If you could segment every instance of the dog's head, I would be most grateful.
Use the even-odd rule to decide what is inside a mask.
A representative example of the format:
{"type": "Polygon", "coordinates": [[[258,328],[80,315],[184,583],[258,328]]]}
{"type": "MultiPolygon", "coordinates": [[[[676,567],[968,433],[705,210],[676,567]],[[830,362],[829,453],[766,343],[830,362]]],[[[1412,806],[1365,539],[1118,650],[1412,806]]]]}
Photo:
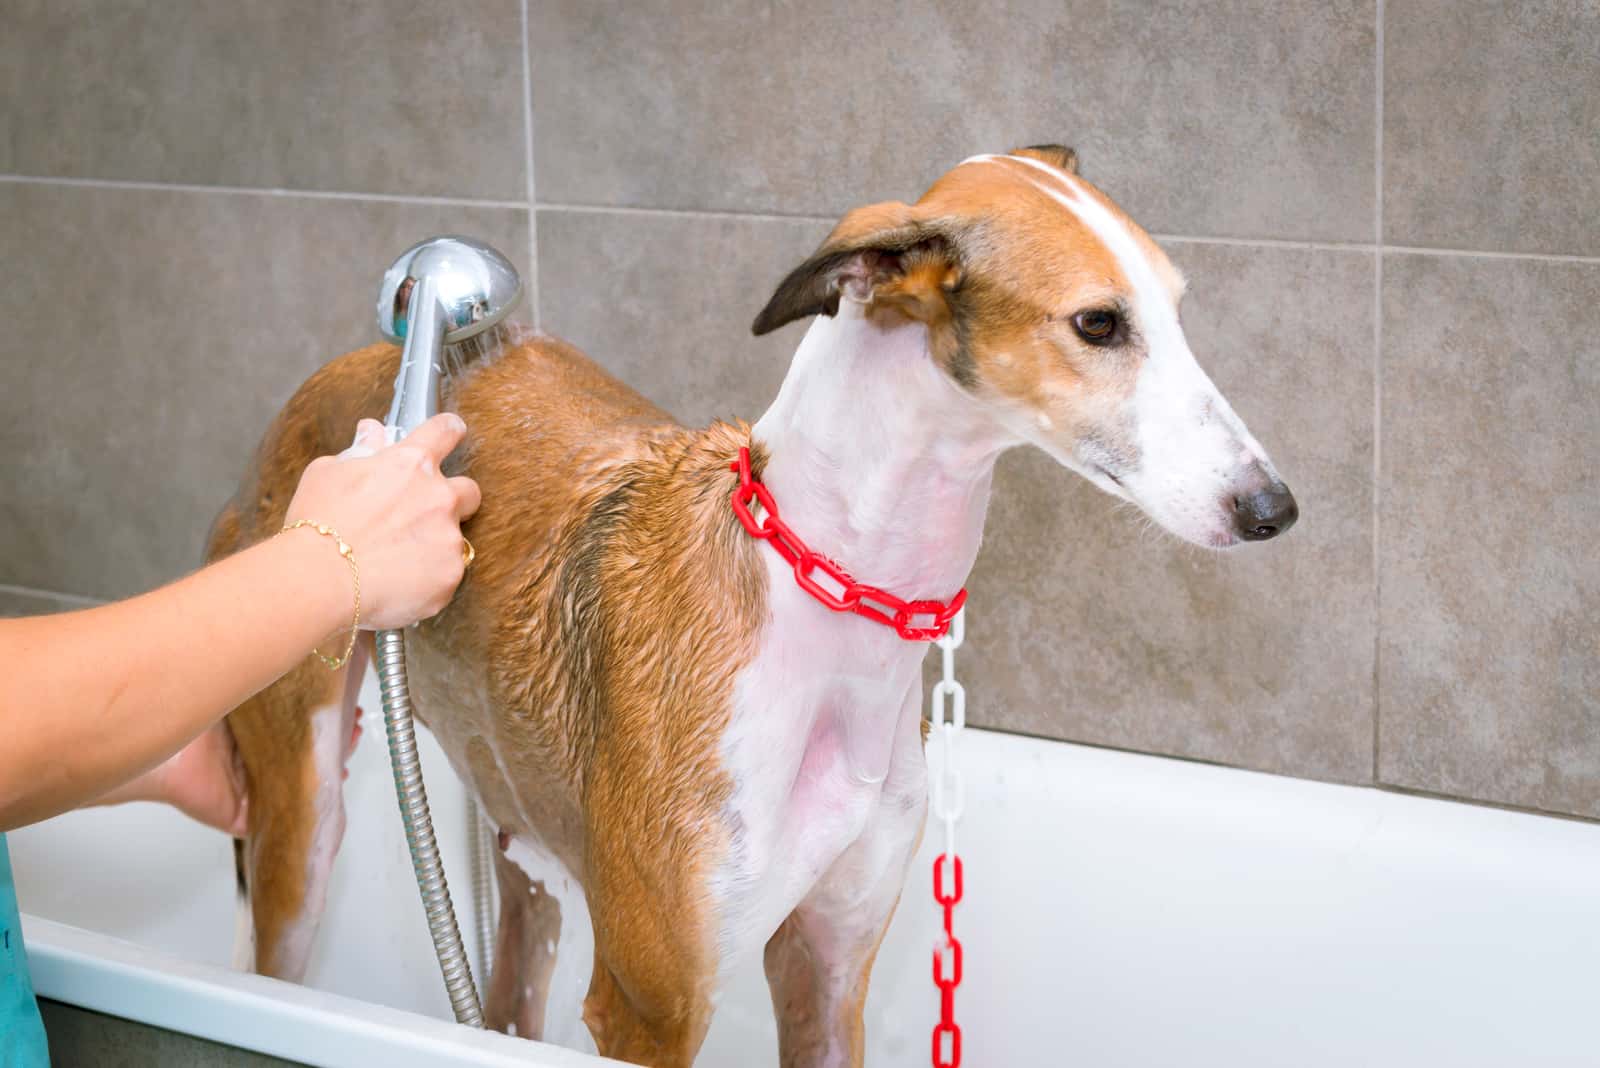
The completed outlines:
{"type": "Polygon", "coordinates": [[[931,359],[1015,438],[1036,445],[1102,489],[1138,505],[1166,529],[1196,544],[1219,547],[1274,537],[1297,519],[1297,505],[1263,450],[1197,364],[1178,319],[1185,281],[1158,246],[1104,194],[1077,175],[1076,154],[1061,146],[1041,146],[967,160],[940,178],[916,204],[882,203],[849,212],[815,254],[786,277],[752,327],[758,335],[810,314],[835,314],[841,296],[866,303],[870,315],[901,315],[927,326],[931,359]]]}

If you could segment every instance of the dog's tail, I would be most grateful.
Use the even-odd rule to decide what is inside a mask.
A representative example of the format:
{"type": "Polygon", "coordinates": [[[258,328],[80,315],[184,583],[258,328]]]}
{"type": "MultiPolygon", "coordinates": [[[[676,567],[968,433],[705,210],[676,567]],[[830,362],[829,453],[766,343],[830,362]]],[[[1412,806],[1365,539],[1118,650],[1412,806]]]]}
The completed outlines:
{"type": "Polygon", "coordinates": [[[255,963],[254,929],[246,859],[246,842],[236,837],[233,842],[236,883],[236,922],[233,964],[234,968],[241,971],[253,971],[255,963]]]}

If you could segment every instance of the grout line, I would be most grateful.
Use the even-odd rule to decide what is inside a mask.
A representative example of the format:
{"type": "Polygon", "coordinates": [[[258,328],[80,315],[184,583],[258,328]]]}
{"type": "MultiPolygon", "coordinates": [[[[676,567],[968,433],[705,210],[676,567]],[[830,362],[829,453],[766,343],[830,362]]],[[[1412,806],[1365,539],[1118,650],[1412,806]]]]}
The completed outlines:
{"type": "Polygon", "coordinates": [[[1371,787],[1381,792],[1430,800],[1464,804],[1470,806],[1592,825],[1600,824],[1600,817],[1503,802],[1473,798],[1382,782],[1374,782],[1371,787]]]}
{"type": "Polygon", "coordinates": [[[632,215],[657,215],[661,216],[769,221],[835,223],[838,217],[817,215],[665,208],[534,202],[535,211],[632,215]]]}
{"type": "MultiPolygon", "coordinates": [[[[837,216],[821,215],[535,202],[530,166],[529,200],[504,200],[256,187],[217,186],[113,179],[92,179],[9,174],[0,174],[0,183],[146,191],[156,191],[455,207],[530,210],[530,216],[536,212],[587,213],[768,221],[835,223],[837,216]]],[[[1322,242],[1281,239],[1154,234],[1155,240],[1172,243],[1345,252],[1366,252],[1521,261],[1600,265],[1600,255],[1518,252],[1351,242],[1322,242]]],[[[532,131],[531,100],[525,110],[525,131],[532,131]]],[[[525,158],[532,159],[531,134],[525,158]]]]}
{"type": "Polygon", "coordinates": [[[1152,238],[1160,243],[1215,245],[1343,252],[1373,252],[1377,247],[1369,243],[1355,242],[1326,242],[1265,238],[1242,238],[1190,236],[1170,234],[1151,234],[1152,238]]]}
{"type": "Polygon", "coordinates": [[[0,176],[0,183],[54,185],[82,188],[177,192],[234,195],[251,195],[269,197],[442,206],[527,209],[530,202],[481,199],[307,190],[259,187],[214,186],[142,181],[51,177],[7,174],[0,176]]]}
{"type": "Polygon", "coordinates": [[[0,594],[6,594],[64,602],[83,607],[96,606],[107,603],[102,599],[24,586],[0,583],[0,594]]]}
{"type": "MultiPolygon", "coordinates": [[[[1212,245],[1322,251],[1379,253],[1389,255],[1395,254],[1600,265],[1600,256],[1568,254],[1511,252],[1439,247],[1413,246],[1384,244],[1380,241],[1366,242],[1319,242],[1264,238],[1205,237],[1168,234],[1151,234],[1158,243],[1212,245]]],[[[1381,196],[1375,209],[1379,216],[1374,229],[1381,229],[1381,196]]]]}
{"type": "MultiPolygon", "coordinates": [[[[1543,262],[1565,262],[1600,265],[1600,256],[1541,253],[1502,252],[1455,248],[1384,245],[1373,242],[1336,242],[1281,239],[1196,236],[1160,233],[1151,235],[1156,241],[1164,243],[1272,248],[1319,251],[1431,255],[1449,257],[1475,257],[1543,262]]],[[[606,214],[771,221],[833,223],[837,221],[833,216],[814,215],[547,202],[534,202],[534,212],[606,214]]]]}
{"type": "Polygon", "coordinates": [[[1374,233],[1374,243],[1380,249],[1384,248],[1384,138],[1385,42],[1384,38],[1385,0],[1376,0],[1375,55],[1375,157],[1374,180],[1375,184],[1374,233]]]}
{"type": "Polygon", "coordinates": [[[1600,265],[1600,255],[1589,255],[1509,252],[1394,245],[1385,245],[1380,247],[1384,253],[1449,257],[1472,257],[1488,259],[1600,265]]]}
{"type": "Polygon", "coordinates": [[[527,215],[529,263],[533,276],[530,296],[532,325],[536,331],[541,330],[540,274],[538,256],[536,199],[535,193],[533,103],[532,96],[530,27],[527,0],[521,0],[520,10],[521,18],[526,186],[528,211],[527,215]]]}
{"type": "Polygon", "coordinates": [[[1366,782],[1290,771],[1275,770],[1217,759],[1062,736],[969,721],[968,728],[995,734],[1098,750],[1173,761],[1278,778],[1330,785],[1359,790],[1374,790],[1379,792],[1588,824],[1600,824],[1600,817],[1444,793],[1377,781],[1366,782]]]}
{"type": "Polygon", "coordinates": [[[1374,603],[1372,723],[1372,781],[1380,782],[1382,709],[1381,694],[1381,547],[1380,534],[1381,512],[1383,357],[1383,286],[1384,100],[1384,38],[1385,0],[1376,0],[1375,67],[1374,241],[1377,249],[1374,255],[1373,346],[1373,463],[1372,486],[1372,557],[1374,603]]]}

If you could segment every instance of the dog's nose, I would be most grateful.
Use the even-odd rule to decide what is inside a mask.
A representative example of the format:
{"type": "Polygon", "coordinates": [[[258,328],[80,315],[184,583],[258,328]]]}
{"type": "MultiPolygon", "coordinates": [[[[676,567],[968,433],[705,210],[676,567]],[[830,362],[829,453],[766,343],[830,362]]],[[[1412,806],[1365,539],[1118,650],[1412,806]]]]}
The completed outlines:
{"type": "Polygon", "coordinates": [[[1273,480],[1265,488],[1233,498],[1233,518],[1236,531],[1240,538],[1247,541],[1262,541],[1270,539],[1288,530],[1298,518],[1298,506],[1291,492],[1281,481],[1273,480]]]}

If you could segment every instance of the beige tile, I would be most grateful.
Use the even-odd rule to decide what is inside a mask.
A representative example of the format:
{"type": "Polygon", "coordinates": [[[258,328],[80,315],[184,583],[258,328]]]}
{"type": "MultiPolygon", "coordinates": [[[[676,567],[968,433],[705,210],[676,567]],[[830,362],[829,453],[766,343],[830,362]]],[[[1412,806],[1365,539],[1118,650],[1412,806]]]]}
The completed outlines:
{"type": "Polygon", "coordinates": [[[542,211],[538,212],[542,328],[575,343],[612,372],[683,421],[696,426],[717,418],[743,418],[753,423],[775,396],[805,325],[796,323],[762,339],[751,336],[750,325],[784,275],[809,255],[829,230],[827,224],[726,217],[698,217],[653,213],[542,211]]]}
{"type": "Polygon", "coordinates": [[[65,177],[526,200],[524,79],[519,0],[483,0],[443,6],[416,0],[278,0],[272,3],[215,3],[196,0],[19,0],[7,3],[0,33],[0,99],[6,100],[6,131],[0,135],[0,172],[65,177]]]}
{"type": "Polygon", "coordinates": [[[456,231],[481,236],[526,268],[527,213],[520,209],[453,208],[327,199],[0,183],[0,259],[22,266],[0,293],[0,422],[0,582],[102,597],[131,595],[196,566],[210,519],[238,480],[270,418],[308,373],[334,355],[378,338],[372,307],[382,273],[399,251],[429,233],[456,231]]]}
{"type": "Polygon", "coordinates": [[[1373,225],[1375,3],[1302,0],[1071,5],[1040,0],[1004,5],[940,3],[641,5],[620,0],[554,0],[529,6],[540,201],[833,215],[866,200],[915,197],[930,179],[971,154],[1052,140],[1078,147],[1086,175],[1104,186],[1149,228],[1160,232],[1370,241],[1373,225]]]}
{"type": "Polygon", "coordinates": [[[969,718],[976,723],[1032,734],[1163,753],[1310,777],[1357,782],[1370,779],[1372,763],[1374,622],[1371,527],[1373,258],[1367,254],[1177,244],[1169,249],[1191,281],[1183,319],[1195,354],[1276,462],[1302,506],[1299,525],[1276,541],[1220,554],[1183,545],[1034,451],[1017,451],[1002,459],[985,543],[971,585],[971,617],[960,672],[969,687],[969,718]]]}
{"type": "Polygon", "coordinates": [[[1600,571],[1595,558],[1600,518],[1600,359],[1600,265],[1394,255],[1385,258],[1383,424],[1381,506],[1380,776],[1387,784],[1600,818],[1600,571]]]}
{"type": "Polygon", "coordinates": [[[1464,4],[1447,0],[1389,0],[1385,8],[1385,240],[1403,245],[1591,255],[1600,254],[1600,181],[1600,13],[1593,3],[1464,4]]]}

